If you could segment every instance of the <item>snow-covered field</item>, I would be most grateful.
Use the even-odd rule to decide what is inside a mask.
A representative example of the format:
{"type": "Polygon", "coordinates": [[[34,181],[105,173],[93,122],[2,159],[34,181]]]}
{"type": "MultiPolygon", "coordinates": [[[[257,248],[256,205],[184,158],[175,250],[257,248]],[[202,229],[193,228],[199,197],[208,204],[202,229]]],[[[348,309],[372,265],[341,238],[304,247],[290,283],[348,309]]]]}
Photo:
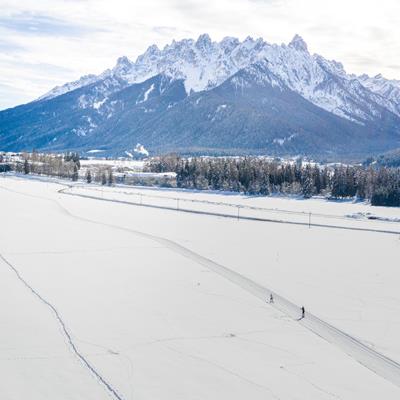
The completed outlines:
{"type": "Polygon", "coordinates": [[[299,197],[287,198],[281,197],[249,196],[231,193],[222,194],[203,191],[196,191],[173,189],[162,189],[147,187],[131,187],[122,185],[118,187],[112,187],[93,185],[83,185],[77,184],[68,192],[81,195],[99,197],[106,199],[157,206],[161,207],[212,213],[251,218],[256,218],[281,221],[304,224],[313,224],[344,227],[365,230],[372,229],[400,233],[400,212],[399,208],[381,207],[373,207],[365,202],[339,201],[333,201],[322,198],[304,199],[299,197]]]}
{"type": "MultiPolygon", "coordinates": [[[[273,290],[394,360],[400,361],[400,294],[398,290],[400,241],[398,235],[230,219],[151,208],[72,196],[57,192],[63,185],[13,177],[0,179],[0,254],[5,258],[0,260],[0,372],[2,377],[0,399],[39,399],[230,399],[399,399],[400,388],[366,368],[345,353],[340,346],[320,338],[302,324],[210,269],[201,259],[205,257],[273,290]]],[[[179,192],[179,196],[208,201],[247,204],[269,208],[331,214],[340,216],[361,212],[370,212],[395,218],[400,215],[397,209],[371,209],[368,205],[232,196],[179,192]]],[[[94,196],[126,199],[121,188],[110,188],[94,196]]],[[[178,192],[142,190],[142,194],[175,197],[178,192]]],[[[89,193],[83,189],[74,188],[73,194],[89,193]]],[[[359,224],[358,220],[349,219],[346,224],[359,224]]],[[[371,227],[379,222],[366,220],[371,227]]],[[[217,207],[203,202],[202,207],[217,207]]]]}
{"type": "Polygon", "coordinates": [[[93,159],[81,160],[80,161],[81,166],[86,168],[96,166],[104,166],[116,168],[125,168],[140,172],[143,171],[144,161],[136,160],[114,159],[110,159],[92,158],[93,159]]]}

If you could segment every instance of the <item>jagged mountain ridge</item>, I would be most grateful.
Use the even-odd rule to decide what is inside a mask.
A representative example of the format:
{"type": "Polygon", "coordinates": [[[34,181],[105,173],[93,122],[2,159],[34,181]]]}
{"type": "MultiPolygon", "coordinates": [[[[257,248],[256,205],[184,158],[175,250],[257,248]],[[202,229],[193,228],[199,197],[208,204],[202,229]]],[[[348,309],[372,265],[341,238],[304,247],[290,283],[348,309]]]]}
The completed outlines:
{"type": "MultiPolygon", "coordinates": [[[[267,60],[270,69],[286,83],[288,87],[316,105],[332,113],[359,123],[370,120],[380,114],[375,105],[383,106],[400,117],[400,95],[387,97],[387,93],[376,85],[371,85],[369,80],[346,74],[342,64],[335,61],[329,61],[319,55],[311,55],[304,40],[297,34],[288,45],[269,44],[261,38],[255,40],[250,37],[241,42],[236,38],[228,37],[219,42],[213,42],[208,35],[204,33],[197,40],[185,39],[166,46],[161,50],[155,45],[150,46],[145,53],[139,56],[134,63],[126,57],[120,57],[113,69],[107,70],[98,76],[97,81],[107,78],[116,77],[122,80],[126,85],[142,82],[161,73],[176,79],[184,79],[187,94],[214,88],[241,69],[261,60],[267,60]]],[[[95,82],[96,76],[90,75],[82,78],[78,81],[54,89],[39,99],[51,98],[77,88],[95,82]]],[[[400,92],[400,84],[396,91],[400,92]]]]}
{"type": "Polygon", "coordinates": [[[97,76],[89,75],[53,90],[31,103],[0,112],[0,148],[15,150],[37,148],[57,150],[76,149],[83,151],[100,148],[111,154],[120,154],[140,142],[152,151],[162,152],[169,150],[204,152],[220,152],[288,154],[308,154],[331,157],[348,154],[366,155],[385,151],[400,146],[398,81],[388,81],[383,78],[348,75],[341,64],[310,53],[304,40],[298,35],[287,45],[272,45],[261,39],[248,38],[241,42],[235,38],[226,38],[219,42],[212,42],[208,35],[201,35],[197,40],[187,39],[167,45],[162,51],[153,45],[133,63],[126,56],[118,59],[116,66],[97,76]]]}
{"type": "Polygon", "coordinates": [[[392,80],[386,79],[380,74],[373,77],[369,77],[366,73],[357,77],[361,84],[373,92],[378,94],[392,102],[396,106],[394,111],[398,116],[400,112],[400,80],[392,80]]]}

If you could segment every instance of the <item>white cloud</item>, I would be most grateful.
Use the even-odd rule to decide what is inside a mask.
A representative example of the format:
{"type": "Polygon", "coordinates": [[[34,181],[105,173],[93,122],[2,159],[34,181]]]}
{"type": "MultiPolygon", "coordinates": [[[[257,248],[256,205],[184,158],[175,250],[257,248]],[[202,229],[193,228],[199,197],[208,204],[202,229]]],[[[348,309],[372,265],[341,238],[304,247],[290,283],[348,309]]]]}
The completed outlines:
{"type": "Polygon", "coordinates": [[[31,100],[55,86],[89,73],[98,73],[107,68],[112,67],[117,57],[125,55],[133,59],[153,43],[162,46],[174,39],[197,36],[207,31],[215,41],[229,35],[243,38],[247,36],[262,37],[269,42],[288,42],[296,32],[301,34],[308,43],[310,50],[343,62],[348,71],[358,73],[366,72],[370,74],[383,73],[386,77],[400,78],[398,55],[400,51],[398,17],[400,13],[400,2],[396,0],[338,0],[334,1],[308,0],[148,0],[144,1],[104,0],[13,0],[0,0],[0,84],[2,88],[0,108],[31,100]]]}

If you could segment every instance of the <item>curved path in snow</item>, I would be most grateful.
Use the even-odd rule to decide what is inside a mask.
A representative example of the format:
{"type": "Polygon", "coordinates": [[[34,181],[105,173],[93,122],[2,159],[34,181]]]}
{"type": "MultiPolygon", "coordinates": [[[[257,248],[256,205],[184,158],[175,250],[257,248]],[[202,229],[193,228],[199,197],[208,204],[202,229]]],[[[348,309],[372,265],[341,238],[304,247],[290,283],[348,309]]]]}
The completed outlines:
{"type": "MultiPolygon", "coordinates": [[[[306,311],[305,319],[301,319],[301,308],[280,295],[240,274],[193,251],[169,239],[112,224],[105,223],[89,219],[72,214],[59,203],[58,203],[71,216],[87,222],[98,224],[112,228],[129,232],[154,241],[191,260],[215,272],[265,302],[269,300],[271,293],[274,298],[274,303],[270,305],[291,317],[298,320],[300,324],[307,328],[311,331],[329,342],[338,346],[347,354],[372,371],[399,387],[400,387],[400,364],[369,347],[356,338],[333,326],[325,321],[306,311]]],[[[71,195],[92,199],[91,196],[76,194],[71,195]]],[[[58,192],[65,194],[71,194],[64,191],[67,189],[62,189],[58,192]]],[[[93,197],[97,200],[112,201],[110,200],[93,197]]]]}
{"type": "Polygon", "coordinates": [[[18,279],[25,287],[31,291],[33,295],[37,297],[41,303],[48,307],[56,319],[59,324],[69,346],[72,351],[82,363],[95,377],[105,388],[112,397],[117,400],[123,400],[123,397],[119,395],[117,391],[112,386],[96,369],[88,360],[78,349],[72,338],[71,334],[60,314],[54,305],[47,300],[34,288],[25,280],[15,266],[12,264],[0,253],[0,259],[14,272],[18,279]]]}
{"type": "MultiPolygon", "coordinates": [[[[221,206],[230,207],[235,211],[238,207],[241,210],[245,210],[258,211],[279,214],[293,215],[297,216],[308,217],[310,213],[309,211],[297,211],[284,209],[253,206],[246,204],[231,203],[223,201],[214,201],[202,199],[197,199],[182,197],[173,197],[162,195],[151,194],[134,191],[139,188],[135,186],[133,191],[129,187],[125,188],[121,185],[115,185],[112,192],[119,193],[125,195],[143,198],[178,201],[189,203],[210,205],[213,206],[221,206]]],[[[371,220],[375,222],[396,224],[400,223],[400,219],[396,220],[387,220],[380,218],[369,218],[365,220],[360,220],[348,215],[337,215],[318,212],[312,212],[312,217],[320,217],[328,219],[341,220],[356,222],[367,222],[371,220]]],[[[70,187],[80,188],[88,191],[103,192],[102,187],[78,184],[70,187]]],[[[157,188],[143,186],[140,189],[145,191],[160,190],[157,188]]],[[[208,191],[194,191],[194,193],[208,193],[208,191]]],[[[168,188],[162,188],[163,191],[171,190],[168,188]]],[[[185,192],[185,189],[182,189],[184,194],[190,192],[185,192]]],[[[218,191],[214,191],[213,193],[218,193],[218,191]]]]}
{"type": "MultiPolygon", "coordinates": [[[[366,228],[351,226],[325,224],[310,222],[293,221],[280,219],[266,218],[251,216],[242,216],[231,214],[202,210],[198,210],[151,204],[147,204],[140,202],[130,201],[114,199],[110,199],[89,194],[75,193],[71,192],[72,186],[69,186],[58,191],[60,192],[58,193],[90,199],[112,202],[129,205],[168,210],[201,215],[205,215],[228,218],[264,222],[276,223],[314,227],[327,228],[345,230],[369,232],[382,233],[387,234],[400,235],[400,231],[385,229],[366,228]]],[[[180,199],[176,198],[172,200],[178,200],[186,201],[186,199],[180,199]]],[[[235,206],[239,209],[243,209],[245,207],[239,206],[235,206]]],[[[314,214],[312,215],[324,216],[324,214],[314,214]]],[[[213,203],[226,206],[224,203],[213,203]]],[[[78,186],[79,189],[85,189],[84,187],[78,186]]],[[[303,215],[307,215],[307,213],[300,213],[303,215]]],[[[349,218],[341,218],[345,220],[349,218]]],[[[212,204],[210,201],[208,204],[212,204]]],[[[232,206],[230,203],[228,206],[232,206]]],[[[333,216],[327,216],[330,218],[333,216]]]]}
{"type": "MultiPolygon", "coordinates": [[[[314,333],[340,348],[346,353],[361,364],[385,379],[400,387],[400,364],[369,347],[356,338],[324,321],[311,313],[306,312],[305,318],[301,319],[301,310],[299,306],[267,288],[248,278],[169,239],[144,232],[79,216],[72,213],[57,200],[39,196],[35,196],[54,203],[66,214],[71,217],[79,220],[127,232],[154,241],[187,258],[213,271],[266,303],[272,294],[274,298],[274,304],[269,304],[290,317],[298,320],[300,324],[314,333]]],[[[75,194],[65,193],[65,189],[60,189],[59,193],[66,194],[103,201],[113,201],[90,196],[75,194]]],[[[19,275],[17,271],[6,261],[8,265],[12,268],[27,287],[40,297],[19,275]]],[[[54,311],[58,315],[54,307],[48,303],[45,303],[54,311]]],[[[114,397],[119,400],[118,394],[114,392],[114,397]]],[[[25,195],[30,195],[22,192],[16,192],[25,195]]],[[[80,357],[78,350],[74,352],[80,357]]],[[[102,384],[107,383],[101,378],[102,384]]],[[[91,370],[95,373],[92,366],[91,370]]]]}

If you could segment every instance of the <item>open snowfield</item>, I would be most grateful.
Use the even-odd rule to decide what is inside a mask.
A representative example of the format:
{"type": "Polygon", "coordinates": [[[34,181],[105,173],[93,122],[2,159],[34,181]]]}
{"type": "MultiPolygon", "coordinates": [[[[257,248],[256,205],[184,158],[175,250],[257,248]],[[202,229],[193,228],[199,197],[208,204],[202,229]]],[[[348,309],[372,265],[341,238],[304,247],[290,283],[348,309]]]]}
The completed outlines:
{"type": "Polygon", "coordinates": [[[143,170],[144,162],[139,160],[110,159],[92,158],[94,159],[80,160],[81,167],[89,167],[102,165],[103,166],[118,168],[125,168],[140,172],[143,170]]]}
{"type": "Polygon", "coordinates": [[[349,200],[337,201],[328,200],[323,198],[315,198],[306,200],[298,197],[290,198],[279,197],[249,196],[231,193],[222,194],[203,191],[193,191],[182,189],[172,189],[164,188],[160,189],[149,187],[131,187],[122,185],[112,188],[105,186],[76,184],[71,188],[70,192],[112,200],[171,208],[178,208],[182,210],[203,211],[250,218],[270,219],[303,224],[312,224],[348,227],[363,230],[373,229],[378,230],[400,232],[400,212],[398,208],[382,207],[374,207],[365,202],[354,202],[349,200]]]}
{"type": "MultiPolygon", "coordinates": [[[[318,198],[314,198],[305,200],[301,197],[293,197],[293,198],[274,196],[250,196],[228,192],[224,193],[218,192],[188,190],[184,189],[176,189],[144,187],[126,187],[122,186],[112,188],[95,186],[90,188],[92,190],[110,191],[114,193],[129,195],[140,193],[147,196],[166,197],[164,198],[178,197],[182,199],[212,202],[226,204],[237,204],[243,206],[250,206],[263,208],[271,210],[283,210],[308,213],[310,212],[340,216],[347,216],[359,214],[370,214],[389,219],[396,219],[400,221],[400,209],[393,207],[374,207],[365,202],[354,202],[351,200],[339,200],[335,201],[318,198]]],[[[88,190],[88,185],[84,187],[88,190]]]]}
{"type": "MultiPolygon", "coordinates": [[[[217,273],[201,260],[205,257],[283,296],[392,359],[400,362],[400,293],[398,289],[400,242],[398,235],[230,219],[91,199],[59,193],[64,185],[6,176],[0,180],[0,300],[0,371],[2,378],[0,398],[8,400],[31,399],[183,399],[302,399],[399,399],[400,388],[359,363],[339,346],[315,335],[308,327],[217,273]]],[[[256,198],[180,192],[179,196],[200,200],[250,205],[288,210],[344,215],[368,211],[393,218],[400,217],[398,209],[375,209],[359,204],[256,198]]],[[[123,194],[121,188],[104,189],[103,193],[74,187],[73,193],[125,200],[132,194],[123,194]]],[[[387,226],[399,231],[399,224],[366,220],[362,222],[366,227],[387,226]]],[[[177,196],[177,192],[140,190],[159,196],[177,196]]],[[[347,219],[342,221],[347,226],[361,224],[358,220],[347,219]]],[[[217,206],[203,203],[203,209],[217,206]]]]}

